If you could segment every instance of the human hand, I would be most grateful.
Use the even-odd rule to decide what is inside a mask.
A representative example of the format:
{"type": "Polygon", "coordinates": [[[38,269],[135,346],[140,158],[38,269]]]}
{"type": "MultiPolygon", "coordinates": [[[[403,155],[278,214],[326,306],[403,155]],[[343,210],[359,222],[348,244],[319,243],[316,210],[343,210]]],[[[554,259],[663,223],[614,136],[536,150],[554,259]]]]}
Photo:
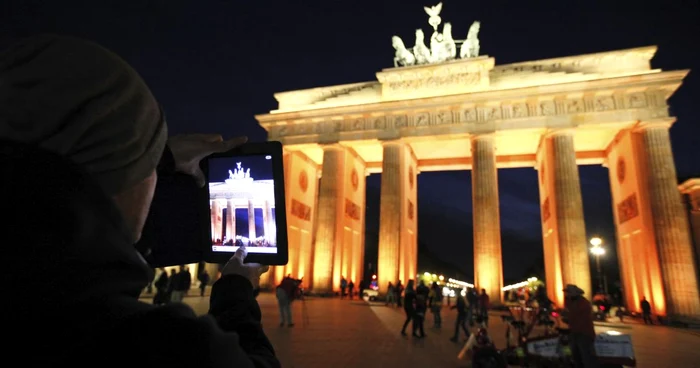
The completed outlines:
{"type": "Polygon", "coordinates": [[[255,263],[243,263],[243,262],[247,255],[247,249],[242,245],[235,253],[233,257],[227,262],[221,272],[223,276],[233,274],[242,276],[248,279],[252,284],[254,289],[259,288],[260,276],[269,270],[269,266],[265,266],[255,263]]]}
{"type": "Polygon", "coordinates": [[[247,137],[238,137],[227,140],[223,140],[222,136],[217,134],[187,134],[169,137],[167,144],[171,151],[175,162],[175,167],[176,171],[192,176],[199,187],[203,187],[206,181],[199,165],[201,160],[210,154],[227,151],[243,144],[247,141],[247,137]]]}

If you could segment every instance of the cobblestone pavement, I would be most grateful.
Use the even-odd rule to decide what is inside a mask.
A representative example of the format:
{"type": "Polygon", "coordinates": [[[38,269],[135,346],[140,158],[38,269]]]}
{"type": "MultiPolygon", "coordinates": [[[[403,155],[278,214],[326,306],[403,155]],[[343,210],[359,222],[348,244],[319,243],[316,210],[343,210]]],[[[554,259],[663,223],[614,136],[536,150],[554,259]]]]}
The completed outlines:
{"type": "MultiPolygon", "coordinates": [[[[456,356],[462,345],[448,341],[454,332],[455,313],[445,308],[443,312],[443,325],[441,329],[433,329],[433,315],[429,313],[425,325],[426,339],[415,339],[410,337],[410,324],[408,331],[409,337],[400,336],[400,332],[405,316],[402,310],[386,307],[381,304],[354,300],[324,299],[308,298],[305,302],[297,301],[293,303],[294,327],[279,327],[279,314],[275,298],[272,294],[261,294],[258,299],[263,313],[264,328],[285,368],[346,367],[358,367],[365,368],[403,366],[412,367],[466,367],[467,363],[456,360],[456,356]]],[[[689,367],[700,367],[700,335],[696,332],[665,327],[634,324],[607,323],[603,325],[596,325],[596,332],[614,330],[631,334],[639,368],[689,367]]],[[[493,313],[490,319],[489,332],[499,348],[505,345],[505,326],[498,317],[498,313],[493,313]]],[[[208,297],[191,296],[185,298],[184,302],[193,307],[197,314],[205,314],[208,308],[208,297]]]]}

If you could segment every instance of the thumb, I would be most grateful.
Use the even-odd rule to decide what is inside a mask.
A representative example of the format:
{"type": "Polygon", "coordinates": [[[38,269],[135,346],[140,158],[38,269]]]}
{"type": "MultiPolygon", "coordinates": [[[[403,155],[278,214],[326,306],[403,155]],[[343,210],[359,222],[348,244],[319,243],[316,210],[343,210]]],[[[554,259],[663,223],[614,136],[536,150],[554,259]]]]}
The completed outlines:
{"type": "Polygon", "coordinates": [[[206,180],[203,173],[199,167],[197,167],[192,174],[198,187],[201,188],[205,186],[206,182],[206,180]]]}

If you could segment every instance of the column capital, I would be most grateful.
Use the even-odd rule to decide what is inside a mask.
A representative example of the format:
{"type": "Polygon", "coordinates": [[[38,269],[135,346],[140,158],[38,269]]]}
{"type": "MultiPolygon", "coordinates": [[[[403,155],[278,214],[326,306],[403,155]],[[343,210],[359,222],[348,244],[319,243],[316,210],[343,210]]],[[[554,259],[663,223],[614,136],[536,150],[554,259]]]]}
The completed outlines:
{"type": "Polygon", "coordinates": [[[390,140],[380,140],[380,144],[384,147],[389,146],[403,146],[407,143],[400,139],[392,139],[390,140]]]}
{"type": "Polygon", "coordinates": [[[633,128],[633,132],[642,132],[649,129],[660,128],[665,129],[669,129],[677,119],[674,117],[667,117],[665,118],[661,118],[642,121],[638,122],[633,128]]]}
{"type": "Polygon", "coordinates": [[[488,133],[479,133],[470,135],[469,138],[471,142],[476,141],[474,140],[491,139],[491,140],[495,139],[495,132],[490,132],[488,133]]]}
{"type": "Polygon", "coordinates": [[[325,144],[319,144],[319,145],[324,151],[329,150],[343,150],[346,148],[345,147],[338,143],[327,143],[325,144]]]}
{"type": "Polygon", "coordinates": [[[560,128],[558,129],[548,129],[543,135],[544,138],[550,138],[562,136],[573,136],[575,132],[575,128],[560,128]]]}

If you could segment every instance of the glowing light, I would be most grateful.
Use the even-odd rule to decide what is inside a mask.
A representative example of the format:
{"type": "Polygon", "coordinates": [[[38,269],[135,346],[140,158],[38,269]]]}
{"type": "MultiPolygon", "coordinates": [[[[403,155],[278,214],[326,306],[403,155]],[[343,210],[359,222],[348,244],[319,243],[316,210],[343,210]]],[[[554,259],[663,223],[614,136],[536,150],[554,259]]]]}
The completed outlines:
{"type": "Polygon", "coordinates": [[[523,287],[527,286],[531,283],[539,280],[535,277],[531,277],[524,281],[515,284],[509,285],[502,288],[502,291],[506,291],[523,287]]]}
{"type": "Polygon", "coordinates": [[[428,272],[426,272],[422,275],[427,278],[427,277],[431,277],[431,274],[428,272]]]}
{"type": "Polygon", "coordinates": [[[446,287],[444,287],[443,290],[443,295],[449,295],[449,294],[451,290],[450,288],[446,287]]]}
{"type": "Polygon", "coordinates": [[[474,285],[470,283],[458,280],[451,278],[449,278],[448,281],[456,286],[453,287],[465,287],[474,288],[474,285]]]}
{"type": "Polygon", "coordinates": [[[462,297],[466,296],[466,291],[467,293],[466,289],[462,289],[460,293],[462,297]]]}
{"type": "Polygon", "coordinates": [[[442,275],[440,275],[439,278],[440,281],[443,281],[444,280],[444,276],[442,275]]]}
{"type": "Polygon", "coordinates": [[[616,336],[622,335],[623,334],[617,331],[611,330],[604,332],[609,335],[616,336]]]}
{"type": "Polygon", "coordinates": [[[450,290],[449,295],[451,297],[455,297],[455,292],[454,290],[450,290]]]}
{"type": "Polygon", "coordinates": [[[270,155],[266,155],[265,158],[267,160],[271,160],[271,156],[270,155]]]}
{"type": "Polygon", "coordinates": [[[590,248],[591,253],[596,256],[600,256],[605,254],[606,253],[605,249],[599,246],[594,246],[590,248]]]}
{"type": "Polygon", "coordinates": [[[599,247],[602,243],[602,239],[598,237],[594,237],[590,239],[590,244],[594,247],[599,247]]]}
{"type": "Polygon", "coordinates": [[[435,274],[430,275],[432,276],[432,279],[436,279],[437,277],[437,275],[435,274]]]}
{"type": "Polygon", "coordinates": [[[376,280],[377,276],[378,275],[372,275],[372,279],[375,280],[376,280]]]}

